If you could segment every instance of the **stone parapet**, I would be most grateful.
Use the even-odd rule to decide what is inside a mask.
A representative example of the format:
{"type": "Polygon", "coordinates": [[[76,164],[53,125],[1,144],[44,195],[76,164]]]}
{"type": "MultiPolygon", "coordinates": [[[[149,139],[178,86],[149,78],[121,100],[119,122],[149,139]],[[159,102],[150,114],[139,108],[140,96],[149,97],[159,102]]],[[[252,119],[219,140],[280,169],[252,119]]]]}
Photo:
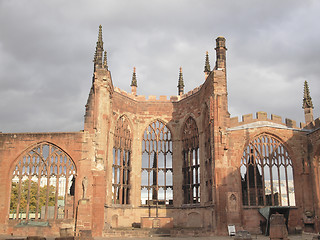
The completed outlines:
{"type": "Polygon", "coordinates": [[[273,114],[271,114],[269,118],[267,112],[263,112],[259,111],[261,112],[257,112],[255,117],[254,119],[253,114],[247,114],[242,116],[242,122],[241,120],[240,122],[238,117],[234,117],[230,118],[230,128],[252,123],[264,121],[282,125],[285,127],[296,129],[300,129],[304,128],[304,124],[300,125],[303,127],[297,127],[296,121],[286,118],[285,117],[284,122],[283,122],[281,117],[277,115],[273,114]]]}

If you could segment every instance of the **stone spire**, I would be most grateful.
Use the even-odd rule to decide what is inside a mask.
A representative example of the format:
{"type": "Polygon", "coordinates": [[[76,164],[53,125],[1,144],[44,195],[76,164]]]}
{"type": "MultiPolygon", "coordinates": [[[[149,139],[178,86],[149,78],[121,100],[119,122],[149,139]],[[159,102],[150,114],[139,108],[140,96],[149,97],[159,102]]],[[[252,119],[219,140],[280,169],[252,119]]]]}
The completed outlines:
{"type": "Polygon", "coordinates": [[[180,67],[179,78],[178,83],[178,87],[177,85],[178,89],[178,95],[180,96],[184,94],[184,84],[182,71],[182,67],[180,67]]]}
{"type": "Polygon", "coordinates": [[[104,51],[104,55],[103,66],[104,69],[108,70],[107,59],[107,53],[108,52],[104,51]]]}
{"type": "Polygon", "coordinates": [[[100,24],[99,28],[98,41],[97,41],[95,54],[93,62],[94,62],[94,66],[95,70],[98,68],[102,68],[103,64],[103,48],[102,31],[102,27],[100,24]]]}
{"type": "Polygon", "coordinates": [[[133,68],[133,73],[132,77],[131,86],[133,86],[137,87],[136,71],[136,67],[133,68]]]}
{"type": "Polygon", "coordinates": [[[313,121],[313,108],[312,97],[311,99],[309,89],[308,84],[306,80],[304,83],[304,93],[303,104],[302,108],[304,109],[305,121],[307,124],[313,121]]]}
{"type": "Polygon", "coordinates": [[[205,65],[204,69],[205,77],[206,77],[206,79],[209,74],[211,70],[210,71],[210,67],[209,58],[208,51],[206,51],[205,65]]]}
{"type": "Polygon", "coordinates": [[[133,70],[133,74],[132,76],[131,87],[132,93],[133,95],[137,95],[137,84],[136,73],[136,69],[134,66],[133,70]]]}
{"type": "Polygon", "coordinates": [[[313,108],[312,98],[310,96],[309,88],[308,83],[306,80],[304,83],[304,91],[303,106],[302,108],[304,109],[307,108],[312,108],[313,110],[314,106],[313,108]]]}
{"type": "Polygon", "coordinates": [[[225,43],[226,39],[225,38],[220,36],[216,40],[216,49],[215,47],[216,53],[216,64],[215,69],[219,70],[221,69],[225,69],[226,67],[226,53],[227,49],[225,43]]]}

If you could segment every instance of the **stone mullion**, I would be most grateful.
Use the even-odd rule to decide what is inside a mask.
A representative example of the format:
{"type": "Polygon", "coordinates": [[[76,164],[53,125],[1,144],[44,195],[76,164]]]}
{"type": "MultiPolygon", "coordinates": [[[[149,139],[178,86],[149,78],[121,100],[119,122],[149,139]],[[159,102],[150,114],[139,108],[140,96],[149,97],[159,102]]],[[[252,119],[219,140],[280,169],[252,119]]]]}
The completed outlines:
{"type": "Polygon", "coordinates": [[[288,204],[288,206],[290,206],[290,198],[289,189],[288,182],[287,167],[288,167],[287,160],[284,155],[285,160],[285,164],[284,162],[285,166],[284,164],[285,170],[286,185],[287,194],[288,204]]]}
{"type": "Polygon", "coordinates": [[[119,184],[119,204],[123,204],[123,176],[124,178],[123,174],[123,170],[124,166],[123,165],[124,151],[121,145],[120,154],[120,163],[119,170],[120,168],[119,184]]]}
{"type": "Polygon", "coordinates": [[[246,175],[247,179],[247,194],[248,206],[251,206],[250,192],[249,177],[249,172],[250,174],[249,170],[251,157],[251,148],[249,148],[249,159],[245,159],[247,160],[246,163],[247,177],[246,175]]]}
{"type": "Polygon", "coordinates": [[[59,187],[59,181],[60,175],[59,170],[60,164],[59,157],[61,157],[61,154],[58,158],[57,164],[56,165],[57,169],[56,178],[56,182],[55,186],[56,184],[55,200],[54,217],[54,219],[58,219],[58,203],[59,187]]]}
{"type": "Polygon", "coordinates": [[[193,201],[193,186],[194,188],[193,181],[193,161],[192,163],[193,150],[191,149],[190,148],[188,154],[189,152],[188,158],[189,158],[188,160],[189,164],[188,168],[189,172],[189,192],[190,196],[189,203],[192,203],[193,201]]]}
{"type": "Polygon", "coordinates": [[[114,172],[114,182],[113,186],[114,185],[113,202],[115,205],[117,202],[117,191],[118,189],[117,180],[118,164],[117,166],[118,160],[118,149],[117,147],[113,148],[115,149],[114,154],[115,152],[115,158],[114,162],[115,161],[113,166],[114,172]]]}
{"type": "Polygon", "coordinates": [[[58,219],[58,212],[57,214],[58,208],[58,204],[59,188],[59,177],[61,176],[57,175],[56,180],[56,187],[55,198],[55,202],[54,215],[54,219],[58,219]]]}
{"type": "Polygon", "coordinates": [[[47,168],[47,188],[46,195],[45,212],[45,220],[49,219],[48,218],[48,209],[49,193],[50,183],[51,167],[51,147],[49,144],[49,154],[47,159],[46,160],[47,165],[48,163],[47,168]]]}
{"type": "Polygon", "coordinates": [[[187,170],[186,163],[186,154],[184,150],[182,152],[182,157],[183,161],[182,170],[183,180],[182,184],[183,194],[183,202],[184,204],[187,198],[187,172],[186,168],[187,170]]]}
{"type": "Polygon", "coordinates": [[[274,205],[274,201],[273,188],[273,179],[272,170],[273,164],[272,159],[269,158],[270,168],[269,167],[270,175],[270,180],[271,194],[272,206],[274,205]]]}
{"type": "MultiPolygon", "coordinates": [[[[196,178],[196,202],[200,202],[200,181],[199,177],[200,165],[198,153],[199,147],[198,145],[197,148],[195,151],[195,156],[196,166],[195,168],[196,172],[195,170],[196,178]]],[[[200,140],[198,139],[197,139],[198,141],[200,140]]]]}
{"type": "Polygon", "coordinates": [[[36,214],[35,219],[38,219],[39,209],[40,197],[41,179],[43,167],[44,160],[43,157],[42,148],[41,146],[43,145],[40,145],[40,152],[38,156],[37,155],[39,162],[37,163],[38,167],[38,174],[37,172],[38,178],[37,189],[36,206],[36,214]]]}
{"type": "MultiPolygon", "coordinates": [[[[166,203],[167,197],[167,180],[166,182],[167,174],[167,169],[166,158],[167,154],[166,147],[167,141],[166,141],[163,139],[162,138],[161,144],[164,143],[163,146],[164,146],[163,153],[164,168],[163,172],[164,170],[164,199],[166,203]]],[[[164,134],[163,135],[164,137],[164,134]]]]}
{"type": "MultiPolygon", "coordinates": [[[[255,188],[254,190],[255,194],[255,198],[256,204],[254,205],[258,205],[258,192],[257,177],[257,165],[255,156],[253,156],[253,160],[254,174],[254,180],[255,188]]],[[[256,151],[255,148],[254,151],[256,151]]]]}
{"type": "Polygon", "coordinates": [[[129,188],[130,175],[131,171],[130,173],[130,151],[129,148],[126,152],[127,160],[126,158],[127,163],[126,168],[126,180],[125,184],[126,192],[126,197],[125,201],[126,200],[125,204],[129,204],[129,188]]]}
{"type": "Polygon", "coordinates": [[[151,172],[150,163],[151,163],[150,160],[151,162],[150,157],[150,148],[151,148],[150,144],[151,144],[149,140],[146,140],[149,142],[148,147],[149,149],[147,150],[148,156],[148,166],[147,171],[148,181],[147,185],[148,197],[148,205],[150,205],[150,189],[151,191],[150,182],[150,170],[151,172]]]}
{"type": "Polygon", "coordinates": [[[22,177],[23,179],[22,172],[22,163],[23,161],[22,160],[20,161],[21,165],[19,167],[19,173],[18,194],[17,206],[16,213],[16,219],[19,219],[20,202],[21,200],[21,193],[22,177]]]}
{"type": "MultiPolygon", "coordinates": [[[[69,168],[68,168],[66,163],[62,164],[65,165],[66,169],[65,177],[66,179],[65,189],[64,198],[64,219],[68,218],[67,217],[67,213],[66,208],[67,208],[68,192],[69,176],[69,168]]],[[[62,166],[63,171],[62,169],[63,172],[64,170],[64,166],[62,166]]],[[[67,159],[67,163],[69,160],[70,159],[67,159]]]]}
{"type": "Polygon", "coordinates": [[[262,185],[263,200],[263,204],[265,207],[266,203],[265,190],[265,181],[264,170],[265,166],[264,161],[264,156],[261,156],[261,153],[260,155],[260,162],[262,174],[262,183],[263,187],[262,185]]]}
{"type": "Polygon", "coordinates": [[[36,206],[36,212],[35,219],[38,219],[39,210],[40,194],[40,185],[41,181],[42,165],[42,160],[38,155],[39,160],[38,167],[38,178],[37,189],[36,206]]]}
{"type": "Polygon", "coordinates": [[[126,150],[125,151],[125,147],[123,151],[124,153],[124,160],[123,175],[124,175],[122,183],[123,193],[123,204],[127,204],[127,179],[128,175],[127,168],[127,162],[128,154],[126,150]]]}
{"type": "Polygon", "coordinates": [[[279,195],[279,205],[282,206],[282,201],[281,188],[281,184],[280,169],[279,158],[281,153],[280,152],[280,148],[279,145],[276,149],[278,150],[277,159],[277,165],[278,179],[279,195]]]}
{"type": "Polygon", "coordinates": [[[26,214],[26,220],[29,220],[29,215],[30,199],[31,183],[31,175],[30,170],[31,172],[31,167],[29,163],[29,167],[28,165],[29,169],[28,178],[28,188],[27,199],[26,214]]]}

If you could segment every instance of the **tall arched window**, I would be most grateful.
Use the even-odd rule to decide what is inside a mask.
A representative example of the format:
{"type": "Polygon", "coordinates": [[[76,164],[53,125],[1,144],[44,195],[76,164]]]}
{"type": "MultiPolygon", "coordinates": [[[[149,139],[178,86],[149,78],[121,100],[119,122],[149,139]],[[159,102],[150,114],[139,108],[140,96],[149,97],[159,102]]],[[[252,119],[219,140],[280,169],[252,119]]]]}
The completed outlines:
{"type": "Polygon", "coordinates": [[[182,143],[183,141],[183,173],[184,179],[183,183],[184,199],[184,204],[200,203],[200,172],[199,149],[199,135],[197,126],[195,120],[190,116],[185,123],[183,130],[182,143]]]}
{"type": "Polygon", "coordinates": [[[172,163],[172,146],[171,133],[164,123],[158,120],[147,127],[144,133],[142,143],[142,163],[141,186],[141,201],[142,205],[169,205],[173,204],[172,163]]]}
{"type": "Polygon", "coordinates": [[[130,179],[131,149],[132,137],[128,121],[126,117],[122,116],[122,117],[118,119],[115,129],[114,137],[113,158],[113,173],[112,188],[113,194],[112,199],[114,204],[129,204],[130,183],[130,179]]]}
{"type": "Polygon", "coordinates": [[[10,209],[10,218],[15,219],[60,219],[73,217],[74,187],[76,168],[74,163],[70,157],[59,148],[49,143],[41,143],[25,154],[21,156],[13,171],[12,178],[10,209]]]}
{"type": "Polygon", "coordinates": [[[291,160],[286,148],[279,140],[272,136],[266,134],[262,134],[249,143],[249,144],[244,150],[243,156],[241,160],[240,172],[241,176],[242,192],[243,205],[254,206],[295,206],[294,182],[293,177],[293,169],[291,160]]]}
{"type": "Polygon", "coordinates": [[[211,143],[210,124],[209,110],[207,106],[206,106],[204,110],[203,124],[204,134],[204,138],[205,166],[205,179],[204,177],[205,183],[206,193],[207,197],[206,201],[208,202],[212,202],[212,190],[213,186],[212,171],[212,164],[211,143]]]}

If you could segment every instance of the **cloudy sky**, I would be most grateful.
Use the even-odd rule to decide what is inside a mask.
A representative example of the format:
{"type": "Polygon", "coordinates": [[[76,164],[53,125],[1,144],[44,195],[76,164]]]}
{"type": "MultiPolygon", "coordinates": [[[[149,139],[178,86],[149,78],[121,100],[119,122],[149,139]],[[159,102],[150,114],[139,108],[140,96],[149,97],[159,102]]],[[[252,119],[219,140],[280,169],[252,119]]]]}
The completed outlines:
{"type": "Polygon", "coordinates": [[[93,59],[99,24],[103,26],[104,49],[108,51],[108,63],[112,76],[114,85],[129,92],[133,67],[137,67],[138,95],[176,95],[179,67],[182,66],[186,93],[203,83],[205,52],[209,51],[211,66],[215,65],[215,37],[224,36],[227,40],[227,63],[229,102],[229,111],[232,117],[262,111],[298,121],[304,121],[302,105],[304,80],[308,80],[314,107],[315,118],[320,116],[320,29],[320,0],[270,0],[266,1],[250,0],[124,0],[120,1],[114,0],[54,0],[50,1],[36,0],[0,0],[0,132],[13,132],[76,131],[82,130],[85,106],[91,84],[93,69],[93,59]]]}

